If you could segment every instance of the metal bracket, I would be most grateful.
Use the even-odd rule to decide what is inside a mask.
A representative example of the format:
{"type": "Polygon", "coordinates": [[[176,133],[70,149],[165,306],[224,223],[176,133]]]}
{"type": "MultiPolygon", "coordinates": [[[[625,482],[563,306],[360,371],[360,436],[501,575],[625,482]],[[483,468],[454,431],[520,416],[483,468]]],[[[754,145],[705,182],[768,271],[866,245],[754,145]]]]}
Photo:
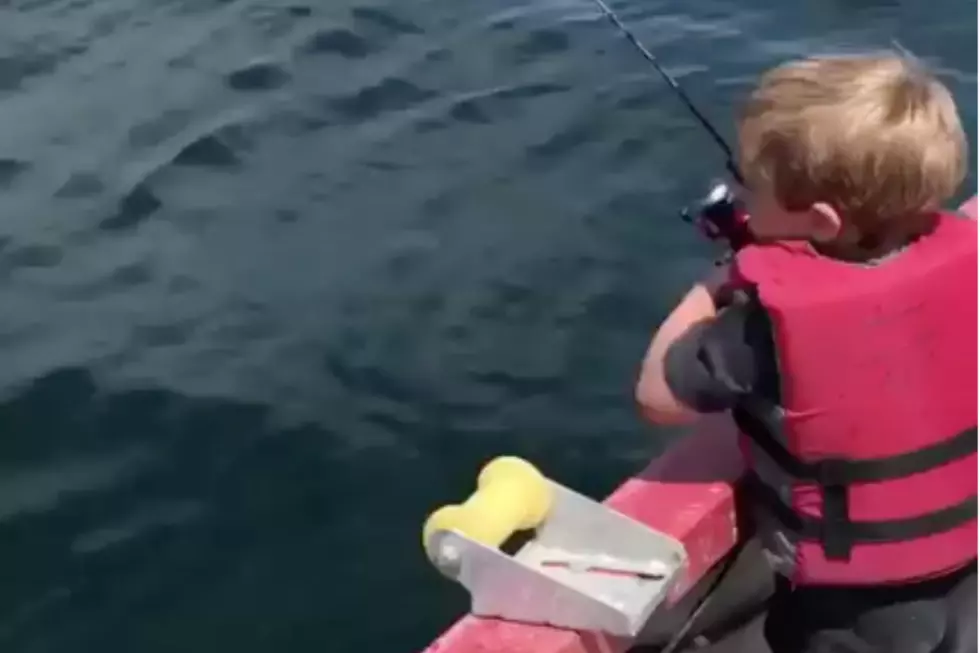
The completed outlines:
{"type": "Polygon", "coordinates": [[[443,574],[460,582],[470,592],[473,615],[580,630],[604,632],[615,636],[636,637],[686,568],[687,556],[683,543],[546,478],[554,498],[550,512],[535,534],[513,557],[475,540],[456,529],[436,530],[430,538],[430,560],[443,574]]]}

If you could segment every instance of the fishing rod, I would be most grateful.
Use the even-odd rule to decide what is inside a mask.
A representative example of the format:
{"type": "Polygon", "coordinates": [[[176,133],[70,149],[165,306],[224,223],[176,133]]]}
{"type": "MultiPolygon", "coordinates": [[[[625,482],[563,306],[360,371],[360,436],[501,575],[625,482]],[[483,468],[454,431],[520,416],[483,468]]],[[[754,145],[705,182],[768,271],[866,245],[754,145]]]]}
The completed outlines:
{"type": "MultiPolygon", "coordinates": [[[[696,224],[710,240],[725,239],[732,250],[736,251],[752,240],[747,228],[748,216],[736,200],[735,196],[725,182],[715,182],[709,191],[698,204],[693,215],[690,209],[681,210],[681,219],[696,224]]],[[[674,77],[663,68],[656,57],[646,48],[624,24],[604,0],[592,0],[614,26],[654,68],[721,149],[726,157],[726,167],[736,182],[742,184],[743,180],[734,159],[733,151],[721,134],[696,106],[674,77]]]]}
{"type": "Polygon", "coordinates": [[[741,182],[737,168],[734,164],[733,153],[729,145],[713,125],[696,106],[680,85],[678,81],[663,68],[657,59],[635,36],[624,24],[604,0],[592,0],[609,20],[630,42],[661,76],[723,151],[726,157],[727,166],[737,180],[741,182]]]}

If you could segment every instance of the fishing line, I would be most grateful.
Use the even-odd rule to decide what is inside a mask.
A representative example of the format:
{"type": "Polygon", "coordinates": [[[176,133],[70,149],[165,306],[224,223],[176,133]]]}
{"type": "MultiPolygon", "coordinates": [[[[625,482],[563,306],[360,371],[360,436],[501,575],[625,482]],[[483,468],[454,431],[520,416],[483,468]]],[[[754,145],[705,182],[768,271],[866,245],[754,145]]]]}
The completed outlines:
{"type": "Polygon", "coordinates": [[[723,151],[726,157],[726,166],[736,180],[741,183],[742,179],[737,167],[734,163],[734,157],[731,149],[728,144],[718,131],[694,104],[675,78],[668,73],[660,64],[656,57],[645,47],[623,23],[604,0],[593,0],[610,22],[614,25],[654,68],[674,91],[691,113],[705,129],[716,143],[723,151]]]}

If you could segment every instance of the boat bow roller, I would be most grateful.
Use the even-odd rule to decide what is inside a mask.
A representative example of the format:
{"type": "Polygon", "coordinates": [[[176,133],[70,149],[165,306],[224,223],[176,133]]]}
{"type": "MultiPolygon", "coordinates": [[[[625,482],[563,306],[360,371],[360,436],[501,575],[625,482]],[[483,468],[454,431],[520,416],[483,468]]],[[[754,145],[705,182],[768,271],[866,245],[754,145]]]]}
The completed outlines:
{"type": "Polygon", "coordinates": [[[428,518],[423,529],[423,544],[430,561],[445,575],[458,581],[470,592],[472,615],[606,634],[617,637],[636,637],[660,605],[672,602],[687,570],[688,555],[682,542],[549,479],[528,462],[515,457],[500,457],[487,464],[479,474],[477,491],[462,504],[439,508],[428,518]],[[528,530],[530,537],[513,556],[500,548],[513,534],[528,530]]]}

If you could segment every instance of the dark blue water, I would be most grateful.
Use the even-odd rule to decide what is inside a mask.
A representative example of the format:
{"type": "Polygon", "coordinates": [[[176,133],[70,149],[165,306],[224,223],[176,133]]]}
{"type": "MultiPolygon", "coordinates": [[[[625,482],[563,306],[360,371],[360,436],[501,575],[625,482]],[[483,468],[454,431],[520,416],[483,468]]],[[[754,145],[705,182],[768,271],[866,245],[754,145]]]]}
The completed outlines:
{"type": "MultiPolygon", "coordinates": [[[[389,652],[417,650],[464,610],[463,595],[427,566],[420,549],[420,526],[429,509],[466,496],[482,461],[503,452],[526,456],[559,480],[599,497],[661,450],[671,434],[641,425],[630,400],[637,366],[653,328],[715,253],[673,216],[721,166],[717,152],[667,89],[585,0],[339,0],[311,5],[274,0],[14,0],[0,6],[0,648],[9,653],[389,652]]],[[[887,46],[892,37],[940,68],[976,137],[976,7],[961,0],[698,0],[654,0],[615,5],[728,134],[732,105],[761,70],[789,56],[830,49],[887,46]]]]}

